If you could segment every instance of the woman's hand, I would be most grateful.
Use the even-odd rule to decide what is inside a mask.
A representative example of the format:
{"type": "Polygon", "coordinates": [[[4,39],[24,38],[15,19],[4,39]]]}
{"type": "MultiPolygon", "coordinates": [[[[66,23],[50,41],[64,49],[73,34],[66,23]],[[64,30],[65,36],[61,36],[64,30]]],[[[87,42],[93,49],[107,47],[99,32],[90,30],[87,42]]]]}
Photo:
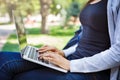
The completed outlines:
{"type": "Polygon", "coordinates": [[[52,52],[57,53],[62,56],[65,56],[63,51],[56,48],[56,47],[46,45],[42,47],[37,51],[40,53],[50,52],[48,51],[52,52]]]}
{"type": "Polygon", "coordinates": [[[43,54],[40,54],[40,58],[50,62],[64,69],[69,71],[70,69],[70,61],[65,58],[57,53],[53,52],[47,52],[43,54]]]}

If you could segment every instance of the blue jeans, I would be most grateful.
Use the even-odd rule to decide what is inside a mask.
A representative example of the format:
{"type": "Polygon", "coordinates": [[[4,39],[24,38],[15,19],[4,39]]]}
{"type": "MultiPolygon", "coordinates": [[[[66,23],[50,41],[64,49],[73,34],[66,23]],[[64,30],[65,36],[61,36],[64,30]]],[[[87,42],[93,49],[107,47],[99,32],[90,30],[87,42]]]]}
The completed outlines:
{"type": "Polygon", "coordinates": [[[103,71],[95,73],[74,73],[68,72],[67,74],[51,69],[46,67],[40,66],[42,65],[35,64],[31,62],[24,60],[21,58],[19,53],[17,52],[0,52],[0,80],[110,80],[109,77],[109,72],[103,71]]]}

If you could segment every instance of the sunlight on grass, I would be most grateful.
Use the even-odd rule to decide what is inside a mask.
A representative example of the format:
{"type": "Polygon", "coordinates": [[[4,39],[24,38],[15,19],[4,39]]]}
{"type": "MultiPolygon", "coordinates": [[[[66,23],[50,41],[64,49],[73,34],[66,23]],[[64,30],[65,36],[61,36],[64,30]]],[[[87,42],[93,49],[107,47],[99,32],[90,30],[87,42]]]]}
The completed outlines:
{"type": "Polygon", "coordinates": [[[18,40],[16,39],[10,39],[9,42],[14,44],[18,43],[18,40]]]}
{"type": "Polygon", "coordinates": [[[46,35],[34,36],[29,35],[31,36],[28,36],[28,40],[27,38],[28,44],[39,45],[37,44],[51,45],[56,47],[60,49],[62,49],[68,41],[72,36],[66,36],[68,37],[64,36],[60,37],[62,36],[53,37],[55,36],[46,35]]]}
{"type": "MultiPolygon", "coordinates": [[[[76,27],[72,28],[65,29],[65,30],[62,28],[58,26],[54,26],[56,27],[51,27],[50,32],[51,33],[47,35],[43,34],[40,34],[40,29],[38,28],[26,29],[27,36],[27,40],[28,44],[35,46],[39,48],[44,45],[51,45],[56,47],[60,49],[62,49],[71,38],[74,34],[74,33],[77,28],[76,27]]],[[[19,47],[18,43],[19,45],[16,34],[12,34],[8,39],[6,44],[4,46],[2,50],[3,51],[19,51],[19,47]]]]}

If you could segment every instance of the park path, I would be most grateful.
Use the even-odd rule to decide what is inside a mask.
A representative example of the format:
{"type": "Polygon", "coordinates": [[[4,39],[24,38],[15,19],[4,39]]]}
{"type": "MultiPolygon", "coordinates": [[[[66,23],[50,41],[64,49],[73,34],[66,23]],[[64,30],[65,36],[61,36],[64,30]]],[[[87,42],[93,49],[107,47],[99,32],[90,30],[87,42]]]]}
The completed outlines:
{"type": "Polygon", "coordinates": [[[0,51],[6,42],[7,40],[7,39],[12,32],[13,32],[15,28],[14,24],[9,24],[11,25],[0,25],[0,51]]]}

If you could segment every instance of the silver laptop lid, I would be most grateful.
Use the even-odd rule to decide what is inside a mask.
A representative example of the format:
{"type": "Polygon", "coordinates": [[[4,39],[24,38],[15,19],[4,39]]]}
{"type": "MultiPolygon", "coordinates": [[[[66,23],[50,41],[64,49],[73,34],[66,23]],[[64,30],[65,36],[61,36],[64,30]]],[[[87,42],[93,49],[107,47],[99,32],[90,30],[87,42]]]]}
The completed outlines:
{"type": "Polygon", "coordinates": [[[13,12],[13,16],[16,28],[16,31],[19,44],[19,51],[20,49],[21,54],[23,54],[21,51],[23,51],[23,50],[26,46],[27,45],[27,41],[25,29],[22,16],[20,12],[13,11],[12,14],[13,12]]]}

